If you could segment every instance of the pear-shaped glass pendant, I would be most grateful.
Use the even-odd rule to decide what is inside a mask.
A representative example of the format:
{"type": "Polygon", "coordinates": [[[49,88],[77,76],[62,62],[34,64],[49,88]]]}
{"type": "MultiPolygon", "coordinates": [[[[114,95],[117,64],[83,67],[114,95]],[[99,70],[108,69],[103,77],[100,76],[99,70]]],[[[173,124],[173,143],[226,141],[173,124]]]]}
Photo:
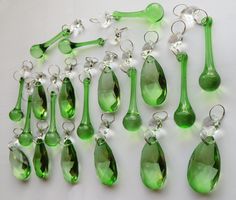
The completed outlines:
{"type": "Polygon", "coordinates": [[[51,90],[50,99],[50,122],[49,129],[45,136],[45,143],[49,146],[55,146],[59,144],[61,139],[59,134],[57,130],[56,123],[56,102],[57,96],[56,92],[52,91],[51,90]]]}
{"type": "Polygon", "coordinates": [[[47,117],[47,102],[46,93],[44,88],[41,82],[39,81],[38,80],[35,84],[33,93],[32,94],[32,108],[35,118],[39,120],[45,120],[47,117]]]}
{"type": "Polygon", "coordinates": [[[98,99],[99,105],[103,112],[109,113],[113,113],[117,111],[120,105],[120,89],[118,80],[114,72],[109,66],[105,66],[100,76],[98,86],[98,99]]]}
{"type": "Polygon", "coordinates": [[[152,3],[148,5],[144,10],[132,12],[124,12],[114,11],[112,14],[115,20],[121,20],[119,19],[128,17],[129,18],[134,17],[147,19],[149,22],[154,23],[158,22],[159,21],[163,18],[164,14],[164,10],[162,6],[160,4],[156,3],[152,3]]]}
{"type": "Polygon", "coordinates": [[[67,28],[63,28],[61,32],[60,32],[55,36],[51,39],[45,42],[45,43],[33,45],[30,49],[30,52],[31,56],[37,59],[42,58],[44,55],[47,49],[56,42],[61,39],[65,37],[68,37],[71,33],[71,31],[67,28]]]}
{"type": "Polygon", "coordinates": [[[142,124],[142,120],[140,115],[138,111],[136,99],[136,92],[137,76],[137,72],[136,68],[133,67],[129,68],[127,73],[131,80],[131,91],[130,102],[128,111],[123,119],[123,127],[129,131],[136,131],[140,128],[142,124]]]}
{"type": "Polygon", "coordinates": [[[167,170],[166,163],[163,151],[159,143],[155,137],[149,137],[146,144],[144,145],[141,156],[141,164],[140,173],[142,180],[143,184],[149,188],[149,189],[156,190],[162,189],[165,183],[166,178],[167,174],[167,170]]]}
{"type": "Polygon", "coordinates": [[[23,93],[24,83],[25,82],[23,77],[21,77],[19,81],[19,89],[17,101],[15,107],[10,111],[9,116],[12,121],[20,121],[24,116],[24,115],[21,108],[22,98],[23,93]]]}
{"type": "Polygon", "coordinates": [[[24,152],[17,147],[18,146],[13,145],[12,147],[9,147],[10,151],[9,155],[9,159],[11,167],[12,173],[18,180],[25,181],[29,179],[31,172],[31,170],[30,163],[27,157],[24,152]]]}
{"type": "Polygon", "coordinates": [[[199,83],[202,89],[206,90],[207,91],[212,91],[216,90],[219,86],[221,82],[221,79],[217,71],[216,70],[214,63],[212,47],[212,40],[211,35],[212,25],[213,21],[211,17],[206,17],[201,21],[201,25],[204,27],[205,31],[205,66],[203,71],[199,79],[199,83]]]}
{"type": "Polygon", "coordinates": [[[22,132],[19,136],[18,138],[19,142],[22,146],[28,146],[32,144],[33,140],[33,136],[31,130],[31,115],[32,99],[32,95],[29,95],[28,98],[27,106],[27,110],[25,124],[24,128],[22,132]]]}
{"type": "Polygon", "coordinates": [[[66,140],[65,138],[64,144],[61,155],[61,166],[64,178],[68,183],[75,184],[78,182],[79,178],[79,168],[77,156],[74,146],[72,142],[68,137],[66,140]]]}
{"type": "Polygon", "coordinates": [[[84,92],[84,99],[83,112],[82,119],[79,126],[78,125],[77,131],[77,135],[82,139],[88,139],[92,137],[94,133],[94,129],[91,122],[90,118],[89,107],[89,89],[91,81],[91,78],[88,77],[83,80],[84,92]]]}
{"type": "Polygon", "coordinates": [[[117,170],[116,162],[114,157],[112,151],[109,146],[104,139],[105,138],[98,138],[96,141],[96,145],[94,153],[94,161],[97,175],[102,183],[108,186],[111,186],[116,182],[118,173],[117,170]]]}
{"type": "Polygon", "coordinates": [[[167,94],[167,86],[166,79],[164,73],[164,72],[161,66],[153,56],[149,55],[148,55],[143,65],[141,73],[141,88],[142,96],[145,102],[149,105],[154,107],[158,106],[164,102],[166,98],[167,94]]]}
{"type": "Polygon", "coordinates": [[[66,119],[70,119],[74,118],[75,114],[75,97],[74,88],[69,77],[65,77],[63,80],[59,95],[59,105],[61,116],[66,119]]]}
{"type": "Polygon", "coordinates": [[[179,105],[177,109],[174,114],[174,119],[177,125],[182,128],[186,128],[190,127],[194,124],[195,120],[195,114],[189,101],[187,93],[187,66],[188,56],[186,53],[182,52],[176,55],[178,62],[182,63],[181,64],[181,92],[179,105]]]}
{"type": "Polygon", "coordinates": [[[106,41],[102,38],[99,38],[95,40],[92,40],[84,42],[76,43],[72,42],[68,39],[64,39],[62,40],[58,43],[58,47],[61,52],[61,53],[65,54],[69,54],[72,53],[73,50],[80,47],[92,45],[104,46],[105,42],[106,41]]]}
{"type": "Polygon", "coordinates": [[[48,155],[44,142],[42,138],[38,138],[36,141],[35,150],[33,158],[33,162],[36,175],[40,178],[43,179],[47,179],[49,175],[49,159],[48,155]]]}

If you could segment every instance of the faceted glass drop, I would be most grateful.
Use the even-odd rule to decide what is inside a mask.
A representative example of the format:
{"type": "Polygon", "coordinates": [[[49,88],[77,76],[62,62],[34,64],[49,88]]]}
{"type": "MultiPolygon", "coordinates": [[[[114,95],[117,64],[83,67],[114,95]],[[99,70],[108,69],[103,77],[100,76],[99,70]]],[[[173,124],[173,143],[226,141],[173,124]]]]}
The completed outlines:
{"type": "Polygon", "coordinates": [[[36,82],[34,90],[32,96],[32,107],[34,115],[37,119],[41,120],[45,120],[47,117],[47,103],[46,94],[43,86],[41,82],[36,82]]]}
{"type": "Polygon", "coordinates": [[[166,79],[163,70],[161,66],[154,57],[149,55],[145,60],[145,61],[142,68],[141,75],[141,88],[142,96],[145,102],[149,105],[154,107],[159,105],[163,103],[165,101],[167,94],[167,88],[166,79]]]}
{"type": "Polygon", "coordinates": [[[213,140],[209,137],[205,139],[205,142],[202,142],[195,148],[189,162],[187,175],[188,181],[193,190],[199,193],[207,194],[208,193],[212,191],[218,181],[220,173],[220,164],[221,166],[220,155],[219,150],[217,144],[214,142],[206,142],[208,140],[213,140]]]}
{"type": "Polygon", "coordinates": [[[162,189],[165,183],[166,178],[167,174],[167,169],[164,154],[162,149],[158,141],[154,137],[150,137],[148,141],[143,148],[141,156],[141,164],[140,173],[142,180],[143,184],[149,188],[149,189],[156,190],[162,189]]]}
{"type": "Polygon", "coordinates": [[[61,166],[64,177],[64,179],[68,182],[72,184],[76,184],[78,181],[79,173],[79,169],[77,155],[74,147],[70,139],[67,139],[64,143],[64,145],[61,156],[61,166]]]}
{"type": "Polygon", "coordinates": [[[47,151],[43,140],[39,138],[36,142],[35,150],[33,158],[34,169],[35,169],[36,174],[39,178],[46,179],[48,178],[49,174],[49,160],[47,151]]]}
{"type": "Polygon", "coordinates": [[[116,162],[114,157],[112,151],[104,139],[100,138],[97,141],[94,154],[94,159],[96,170],[97,175],[102,183],[106,185],[111,186],[114,184],[117,179],[117,175],[118,175],[117,171],[116,162]]]}
{"type": "Polygon", "coordinates": [[[10,162],[13,175],[18,179],[24,181],[28,180],[28,177],[29,179],[31,173],[31,169],[29,161],[27,157],[24,152],[17,148],[13,147],[14,148],[10,149],[9,160],[10,162]]]}
{"type": "Polygon", "coordinates": [[[98,100],[100,107],[101,108],[103,112],[109,113],[113,113],[117,111],[119,107],[120,103],[120,90],[118,81],[116,76],[114,72],[109,66],[105,67],[99,79],[98,88],[98,100]]]}
{"type": "Polygon", "coordinates": [[[63,81],[59,95],[59,104],[60,110],[62,117],[67,119],[71,119],[74,117],[75,113],[75,95],[73,86],[69,78],[67,77],[65,77],[63,81]]]}

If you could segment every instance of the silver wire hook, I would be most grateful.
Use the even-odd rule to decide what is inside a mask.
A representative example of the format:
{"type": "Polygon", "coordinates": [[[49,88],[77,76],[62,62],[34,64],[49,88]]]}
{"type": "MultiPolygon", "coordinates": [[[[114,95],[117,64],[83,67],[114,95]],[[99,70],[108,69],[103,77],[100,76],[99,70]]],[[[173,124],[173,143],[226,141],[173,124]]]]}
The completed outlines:
{"type": "Polygon", "coordinates": [[[147,31],[144,35],[144,39],[145,43],[147,43],[156,44],[159,40],[159,35],[157,31],[147,31]],[[153,42],[150,38],[148,42],[147,40],[147,36],[151,34],[155,34],[156,36],[156,38],[153,42]]]}
{"type": "MultiPolygon", "coordinates": [[[[88,78],[90,81],[92,78],[92,76],[90,72],[89,72],[85,74],[90,76],[85,76],[84,79],[88,78]]],[[[83,80],[81,78],[82,74],[78,74],[80,75],[78,77],[80,82],[83,83],[83,80]]]]}
{"type": "Polygon", "coordinates": [[[209,17],[208,16],[208,15],[206,11],[202,9],[196,9],[194,12],[193,18],[194,16],[194,21],[199,25],[201,25],[202,20],[209,17]],[[197,17],[197,15],[200,13],[202,12],[205,16],[200,18],[199,20],[197,17]],[[197,13],[198,11],[198,14],[197,13]]]}
{"type": "Polygon", "coordinates": [[[48,129],[49,125],[47,121],[45,120],[43,121],[38,121],[36,124],[36,126],[40,133],[42,133],[48,129]]]}
{"type": "Polygon", "coordinates": [[[74,131],[75,129],[75,124],[72,122],[64,122],[62,123],[62,127],[63,129],[65,134],[68,135],[74,131]]]}
{"type": "Polygon", "coordinates": [[[179,19],[181,20],[176,20],[176,21],[172,23],[171,28],[171,32],[174,34],[181,33],[182,36],[186,31],[186,24],[183,20],[179,19]],[[178,32],[174,32],[174,26],[178,23],[182,23],[184,25],[183,30],[178,32]]]}
{"type": "Polygon", "coordinates": [[[53,76],[54,75],[58,75],[59,77],[60,71],[60,67],[57,65],[51,65],[48,67],[48,71],[49,75],[53,76]],[[54,73],[52,72],[51,71],[53,67],[57,69],[57,72],[54,73]]]}
{"type": "Polygon", "coordinates": [[[177,4],[173,9],[172,11],[175,16],[180,17],[181,13],[184,9],[188,8],[189,7],[185,4],[177,4]],[[180,7],[183,6],[185,7],[181,10],[180,14],[177,13],[176,10],[179,6],[180,7]]]}
{"type": "Polygon", "coordinates": [[[33,69],[33,65],[32,61],[28,60],[24,60],[22,63],[22,70],[26,71],[24,70],[26,70],[31,72],[33,69]]]}
{"type": "Polygon", "coordinates": [[[105,124],[111,125],[115,120],[115,115],[112,115],[112,119],[110,120],[105,119],[105,117],[106,113],[102,113],[101,116],[101,121],[105,124]]]}
{"type": "Polygon", "coordinates": [[[126,40],[121,41],[120,46],[121,51],[125,53],[129,53],[128,52],[132,53],[134,49],[134,45],[132,41],[128,39],[126,40]],[[129,43],[131,45],[131,49],[124,50],[126,49],[123,47],[124,43],[129,43]]]}
{"type": "Polygon", "coordinates": [[[223,119],[225,115],[225,110],[224,106],[220,104],[217,104],[215,105],[211,108],[209,112],[209,116],[212,121],[221,122],[223,119]],[[213,114],[213,111],[217,108],[221,108],[222,110],[221,117],[220,115],[217,119],[217,116],[213,114]]]}

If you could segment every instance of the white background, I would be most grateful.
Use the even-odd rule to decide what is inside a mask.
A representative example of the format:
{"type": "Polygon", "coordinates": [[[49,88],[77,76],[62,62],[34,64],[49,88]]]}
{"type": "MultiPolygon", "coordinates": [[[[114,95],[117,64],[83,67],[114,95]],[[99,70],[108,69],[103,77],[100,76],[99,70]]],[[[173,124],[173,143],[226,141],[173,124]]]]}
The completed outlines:
{"type": "MultiPolygon", "coordinates": [[[[19,182],[11,174],[8,158],[8,150],[7,145],[13,135],[12,131],[14,127],[23,127],[23,122],[17,125],[8,119],[8,114],[15,104],[18,91],[18,83],[12,79],[13,72],[19,68],[23,60],[30,59],[29,49],[32,44],[43,42],[50,38],[58,32],[63,24],[70,23],[76,18],[81,18],[87,30],[74,41],[83,41],[93,39],[102,36],[106,37],[112,33],[112,28],[108,33],[88,21],[89,18],[98,16],[106,11],[112,11],[116,10],[127,11],[143,9],[150,2],[143,0],[136,1],[128,0],[111,1],[107,0],[92,1],[72,0],[61,1],[55,0],[37,0],[33,1],[27,0],[16,1],[10,0],[0,0],[0,54],[1,58],[0,89],[0,118],[1,128],[0,151],[0,199],[9,200],[47,200],[52,199],[63,200],[67,199],[74,200],[91,200],[98,199],[108,200],[133,199],[137,200],[150,199],[163,199],[168,200],[179,199],[209,199],[220,200],[225,199],[232,200],[236,198],[235,182],[236,176],[235,143],[236,135],[234,126],[236,113],[235,96],[235,36],[236,32],[235,25],[236,14],[235,9],[236,4],[235,0],[215,1],[211,0],[207,1],[160,1],[165,10],[164,23],[159,31],[160,39],[157,49],[158,54],[157,58],[164,69],[168,84],[168,98],[166,104],[159,109],[167,110],[170,116],[164,125],[166,136],[161,138],[160,142],[164,150],[168,167],[168,175],[166,187],[161,192],[153,192],[144,187],[140,179],[139,172],[140,153],[144,143],[142,132],[134,134],[127,132],[122,125],[122,119],[128,108],[129,98],[129,78],[118,69],[114,69],[120,82],[121,94],[121,106],[112,128],[115,134],[107,140],[110,145],[116,158],[119,174],[118,183],[112,188],[108,188],[100,184],[95,173],[93,159],[94,141],[88,142],[81,141],[75,134],[75,141],[80,163],[80,182],[74,186],[67,184],[63,179],[60,167],[60,149],[54,150],[49,149],[52,163],[51,175],[48,181],[41,181],[36,177],[33,168],[31,179],[26,183],[19,182]],[[197,119],[195,125],[190,129],[184,130],[177,127],[173,120],[173,113],[178,105],[180,89],[180,68],[175,58],[168,48],[167,41],[170,35],[170,25],[175,19],[171,9],[178,3],[187,3],[205,9],[214,20],[213,31],[213,37],[215,64],[222,79],[222,85],[216,93],[207,93],[201,90],[198,83],[198,79],[204,65],[204,36],[202,27],[197,26],[187,32],[185,36],[189,56],[188,79],[189,96],[192,106],[196,113],[197,119]],[[227,113],[222,125],[222,129],[225,134],[218,142],[222,160],[222,169],[220,181],[215,192],[207,196],[202,196],[193,192],[188,185],[186,177],[187,164],[192,151],[199,142],[199,133],[202,121],[208,114],[209,109],[216,103],[224,104],[227,113]]],[[[135,58],[138,62],[137,67],[139,73],[143,62],[140,55],[143,42],[143,36],[146,31],[152,29],[148,24],[141,20],[123,20],[116,26],[120,27],[129,26],[129,31],[124,34],[124,38],[131,38],[135,45],[135,58]]],[[[78,60],[80,64],[78,68],[82,69],[85,56],[93,56],[103,58],[105,50],[112,50],[121,55],[119,48],[108,44],[103,48],[90,47],[78,50],[78,60]]],[[[100,111],[97,101],[97,89],[98,73],[92,82],[90,97],[91,119],[95,128],[98,128],[100,121],[100,111]]],[[[43,65],[33,59],[37,71],[46,71],[49,64],[59,64],[63,70],[64,56],[60,53],[56,46],[49,50],[48,61],[43,65]]],[[[137,88],[138,106],[143,119],[143,124],[147,125],[148,121],[155,110],[147,107],[141,99],[139,83],[137,88]]],[[[74,84],[77,93],[78,111],[76,118],[76,126],[78,126],[82,112],[83,93],[82,85],[76,78],[74,84]]],[[[33,147],[25,152],[32,158],[33,147]]],[[[59,119],[58,128],[61,134],[61,119],[59,119]]],[[[26,103],[22,103],[25,112],[26,103]]],[[[35,135],[37,130],[33,129],[35,135]]]]}

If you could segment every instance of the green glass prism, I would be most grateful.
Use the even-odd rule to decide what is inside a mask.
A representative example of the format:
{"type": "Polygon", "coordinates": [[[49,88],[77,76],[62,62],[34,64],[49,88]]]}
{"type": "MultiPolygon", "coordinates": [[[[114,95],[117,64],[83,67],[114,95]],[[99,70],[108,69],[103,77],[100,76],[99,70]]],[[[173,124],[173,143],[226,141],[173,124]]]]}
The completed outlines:
{"type": "Polygon", "coordinates": [[[142,151],[141,158],[141,162],[140,173],[143,184],[150,189],[154,190],[158,190],[162,189],[165,184],[167,173],[166,161],[165,160],[164,153],[158,141],[153,137],[148,138],[148,143],[145,144],[142,151]]]}
{"type": "Polygon", "coordinates": [[[36,175],[40,178],[43,179],[47,179],[49,175],[49,159],[48,155],[43,139],[39,138],[38,138],[36,142],[35,150],[33,158],[33,162],[36,175]]]}
{"type": "Polygon", "coordinates": [[[142,68],[141,75],[141,80],[140,80],[142,96],[146,104],[150,106],[155,107],[160,105],[165,101],[167,94],[167,85],[165,75],[163,70],[161,66],[153,56],[149,55],[145,60],[145,61],[142,68]]]}
{"type": "Polygon", "coordinates": [[[46,120],[47,116],[47,102],[46,93],[44,88],[41,82],[37,81],[35,84],[34,90],[32,94],[32,108],[35,118],[39,120],[46,120]]]}
{"type": "Polygon", "coordinates": [[[202,24],[205,30],[205,64],[204,69],[199,78],[199,83],[202,89],[206,90],[207,91],[213,91],[217,89],[220,85],[221,81],[221,79],[217,71],[216,70],[213,57],[212,42],[212,35],[211,30],[212,32],[212,26],[213,20],[211,17],[207,17],[203,19],[201,24],[202,24]]]}
{"type": "Polygon", "coordinates": [[[199,193],[206,194],[210,193],[214,188],[219,180],[221,164],[219,150],[217,144],[211,140],[215,140],[211,137],[208,137],[198,145],[195,149],[192,154],[188,165],[188,169],[187,176],[189,184],[193,190],[199,193]]]}
{"type": "Polygon", "coordinates": [[[98,177],[101,182],[102,183],[108,186],[111,186],[116,182],[118,174],[116,164],[115,158],[114,157],[112,151],[109,146],[103,138],[98,138],[100,139],[97,139],[96,145],[94,153],[94,160],[96,171],[98,177]]]}
{"type": "Polygon", "coordinates": [[[29,161],[27,157],[24,152],[19,149],[20,148],[13,147],[10,149],[9,158],[9,159],[11,167],[12,173],[18,180],[25,181],[29,179],[31,172],[30,162],[29,161]]]}
{"type": "Polygon", "coordinates": [[[103,70],[100,76],[98,86],[98,99],[99,105],[102,111],[106,113],[115,113],[118,109],[120,105],[120,90],[118,80],[113,70],[108,66],[106,66],[103,70]]]}
{"type": "Polygon", "coordinates": [[[77,156],[75,149],[70,139],[66,139],[64,142],[64,144],[61,155],[61,166],[64,178],[68,183],[75,184],[79,181],[79,168],[77,156]]]}
{"type": "Polygon", "coordinates": [[[63,80],[59,95],[59,105],[61,116],[66,119],[73,119],[75,115],[75,97],[74,88],[69,78],[67,77],[66,76],[63,80]]]}

